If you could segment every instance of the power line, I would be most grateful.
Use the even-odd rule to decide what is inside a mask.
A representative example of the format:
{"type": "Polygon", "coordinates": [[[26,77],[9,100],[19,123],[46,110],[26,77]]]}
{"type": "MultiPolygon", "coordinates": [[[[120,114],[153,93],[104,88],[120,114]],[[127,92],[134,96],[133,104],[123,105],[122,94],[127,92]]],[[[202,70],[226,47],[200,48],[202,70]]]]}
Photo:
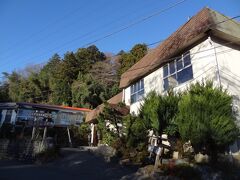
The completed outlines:
{"type": "MultiPolygon", "coordinates": [[[[193,82],[193,81],[198,79],[206,73],[211,70],[215,68],[217,71],[217,65],[215,65],[211,67],[207,70],[202,73],[196,77],[190,80],[189,79],[189,83],[193,82]]],[[[240,80],[240,77],[235,74],[233,75],[228,74],[228,73],[221,69],[218,70],[225,74],[237,81],[240,82],[239,78],[240,80]],[[239,79],[234,78],[234,77],[238,77],[239,79]]],[[[186,88],[184,87],[179,87],[181,88],[177,88],[179,89],[186,88]]],[[[207,80],[209,77],[206,77],[207,80]]],[[[221,78],[222,80],[222,77],[221,78]]]]}
{"type": "MultiPolygon", "coordinates": [[[[38,43],[40,40],[44,40],[48,37],[50,36],[48,35],[54,34],[55,35],[58,31],[59,33],[59,29],[56,29],[58,30],[49,33],[45,36],[38,40],[37,39],[38,43]]],[[[83,15],[80,19],[77,19],[74,24],[78,23],[81,19],[85,19],[83,15]]],[[[61,27],[61,32],[62,34],[62,29],[68,29],[68,28],[72,26],[66,26],[66,25],[62,28],[61,27]]],[[[88,35],[92,33],[93,32],[89,32],[88,34],[87,32],[85,36],[85,34],[81,36],[83,36],[83,37],[88,35]]],[[[9,55],[5,57],[1,57],[5,59],[7,58],[7,60],[10,56],[11,58],[11,55],[9,55]]],[[[97,8],[92,11],[95,12],[98,8],[97,6],[97,8]]],[[[86,25],[89,23],[87,22],[85,23],[83,24],[86,25]]],[[[38,48],[40,50],[43,48],[40,48],[42,47],[38,48]]],[[[21,44],[21,45],[25,43],[24,42],[22,43],[21,44]]],[[[53,41],[48,41],[51,42],[53,41]]],[[[17,57],[19,57],[18,55],[17,57]]]]}
{"type": "MultiPolygon", "coordinates": [[[[138,20],[129,24],[130,25],[124,26],[118,30],[108,34],[93,41],[85,44],[85,45],[81,46],[83,47],[87,46],[96,42],[100,41],[116,34],[123,31],[136,25],[146,21],[149,19],[161,14],[169,10],[186,1],[188,0],[181,0],[177,2],[173,4],[172,4],[166,8],[164,9],[162,9],[156,12],[151,14],[152,15],[145,16],[145,17],[138,20]]],[[[69,41],[63,45],[64,46],[74,41],[79,38],[76,38],[69,41]]],[[[50,53],[48,52],[53,52],[53,51],[58,48],[54,48],[47,52],[50,53]]],[[[39,54],[38,56],[30,57],[32,58],[39,57],[39,54]]],[[[58,46],[61,47],[62,47],[62,46],[58,46]]]]}
{"type": "MultiPolygon", "coordinates": [[[[220,21],[216,23],[214,23],[200,27],[202,28],[208,26],[210,27],[216,25],[226,22],[231,20],[236,19],[240,17],[240,15],[236,15],[238,16],[235,16],[231,18],[225,19],[227,20],[220,21]]],[[[148,46],[150,46],[158,43],[163,41],[165,40],[161,40],[153,43],[148,44],[148,46]]],[[[171,7],[175,5],[177,4],[172,5],[171,7]]],[[[39,56],[34,56],[37,57],[39,56]]],[[[97,41],[96,39],[95,41],[97,41]]],[[[88,44],[90,44],[89,42],[88,44]]],[[[54,50],[53,48],[52,50],[54,50]]]]}
{"type": "MultiPolygon", "coordinates": [[[[205,74],[211,70],[215,68],[217,68],[217,66],[215,65],[206,70],[196,77],[188,81],[188,83],[192,83],[194,81],[198,79],[205,74]]],[[[186,86],[182,87],[175,87],[179,90],[180,90],[187,87],[184,87],[186,86]]]]}
{"type": "MultiPolygon", "coordinates": [[[[232,42],[227,42],[223,44],[212,48],[206,49],[193,53],[190,54],[193,55],[208,51],[213,50],[214,48],[218,49],[217,48],[223,47],[223,45],[228,45],[234,43],[232,42]]],[[[152,66],[158,63],[154,63],[149,65],[148,65],[137,68],[127,70],[129,73],[129,71],[133,71],[145,68],[146,67],[152,66]]],[[[166,59],[163,61],[168,61],[175,60],[177,58],[181,58],[181,54],[180,56],[176,56],[172,58],[166,59]]],[[[158,41],[153,43],[147,44],[147,46],[155,44],[159,42],[161,42],[165,40],[160,40],[158,41]]],[[[107,57],[111,59],[112,58],[119,56],[118,53],[117,55],[109,56],[107,57]]],[[[197,58],[199,59],[206,58],[204,57],[199,57],[201,58],[197,58]]],[[[192,62],[196,60],[192,59],[192,62]]],[[[128,78],[126,77],[120,77],[123,78],[128,78]]],[[[230,50],[225,51],[227,50],[223,51],[226,52],[230,50]]],[[[213,53],[212,55],[214,55],[213,53]]],[[[209,56],[208,54],[207,56],[209,56]]]]}
{"type": "MultiPolygon", "coordinates": [[[[240,17],[240,15],[236,16],[232,18],[227,19],[216,23],[213,23],[209,25],[206,26],[208,26],[219,25],[217,24],[223,23],[227,21],[235,19],[240,17]]],[[[180,2],[173,4],[175,5],[169,6],[169,7],[162,10],[158,12],[158,13],[162,12],[165,12],[167,9],[172,8],[179,4],[180,3],[184,2],[185,1],[180,1],[180,2]]],[[[161,42],[165,40],[161,40],[153,43],[148,44],[148,46],[150,46],[154,44],[158,44],[156,43],[161,42]]],[[[112,33],[107,36],[102,37],[102,38],[106,38],[114,34],[112,33]]],[[[93,41],[96,42],[102,39],[98,39],[98,40],[93,41]]],[[[149,16],[147,17],[152,17],[153,15],[149,16]]],[[[93,43],[92,41],[91,43],[87,43],[89,44],[93,43]]],[[[156,15],[157,13],[153,13],[156,15]]],[[[87,44],[83,45],[86,46],[86,45],[87,44]]],[[[201,27],[202,28],[205,26],[201,27]]],[[[139,20],[138,22],[140,22],[139,20]]],[[[124,29],[123,27],[122,29],[124,29]]]]}
{"type": "Polygon", "coordinates": [[[160,40],[149,44],[147,44],[148,47],[159,43],[164,41],[165,40],[160,40]]]}
{"type": "MultiPolygon", "coordinates": [[[[193,58],[192,57],[191,62],[194,62],[198,60],[203,59],[210,56],[217,54],[220,54],[225,53],[233,50],[231,49],[227,49],[229,50],[223,50],[216,53],[214,52],[211,54],[205,55],[207,56],[202,56],[197,58],[193,58]]],[[[222,45],[220,45],[213,48],[210,48],[200,51],[193,53],[190,54],[193,55],[197,54],[211,50],[215,49],[214,48],[216,49],[224,46],[222,45]]],[[[168,61],[169,63],[169,61],[174,60],[183,56],[175,56],[177,57],[167,59],[164,61],[168,61]]],[[[157,63],[152,63],[154,64],[144,66],[144,67],[132,69],[134,70],[143,69],[145,67],[151,66],[156,64],[157,63]]],[[[44,92],[53,92],[50,90],[43,90],[45,91],[41,91],[44,92]]],[[[227,43],[226,43],[223,45],[230,44],[230,42],[229,42],[227,43]]],[[[121,78],[125,78],[127,77],[123,77],[121,78]]],[[[110,56],[113,57],[115,56],[110,56]]],[[[200,63],[199,61],[198,63],[200,63]]],[[[3,75],[2,77],[4,77],[3,75]]]]}
{"type": "Polygon", "coordinates": [[[186,1],[187,0],[181,0],[166,8],[152,14],[148,16],[144,17],[144,18],[132,23],[127,26],[124,27],[118,30],[107,35],[97,39],[91,42],[87,43],[84,45],[82,46],[84,47],[92,44],[107,38],[113,35],[123,31],[129,28],[138,24],[146,21],[151,18],[163,13],[169,10],[186,1]]]}
{"type": "MultiPolygon", "coordinates": [[[[41,91],[39,92],[43,95],[40,96],[28,97],[29,98],[32,100],[37,100],[43,98],[43,99],[49,97],[49,94],[51,97],[51,93],[55,92],[57,91],[47,90],[43,90],[45,91],[41,91]],[[47,97],[46,95],[43,94],[46,94],[42,92],[46,92],[47,93],[47,97]]],[[[212,66],[206,70],[196,77],[190,80],[189,79],[189,83],[190,83],[198,79],[205,74],[214,68],[216,68],[216,65],[215,65],[213,66],[212,66]]],[[[197,60],[201,59],[203,58],[195,58],[194,60],[193,58],[191,62],[193,62],[197,60]]],[[[217,52],[217,54],[221,54],[227,51],[225,50],[224,50],[220,52],[217,52]]],[[[208,65],[206,65],[201,69],[205,69],[209,64],[206,64],[208,65]]],[[[182,90],[180,89],[184,88],[186,87],[178,87],[178,90],[182,90]]],[[[2,86],[4,85],[0,86],[0,87],[4,87],[2,86]]],[[[213,56],[215,53],[214,51],[213,56]]],[[[205,57],[206,56],[202,57],[205,58],[205,57]]],[[[197,74],[196,72],[195,76],[197,74]]]]}
{"type": "MultiPolygon", "coordinates": [[[[206,70],[202,73],[196,77],[190,80],[189,82],[191,82],[197,79],[207,72],[214,68],[216,68],[216,65],[211,67],[207,70],[206,70]]],[[[38,100],[36,99],[45,98],[42,96],[36,96],[32,97],[27,97],[33,100],[38,100]]],[[[50,92],[51,93],[55,91],[49,91],[51,90],[47,91],[42,91],[39,93],[44,92],[50,92]]],[[[181,89],[181,88],[182,87],[178,88],[181,89]]]]}
{"type": "MultiPolygon", "coordinates": [[[[127,70],[126,72],[140,70],[138,69],[143,69],[150,66],[153,66],[160,63],[153,63],[148,65],[147,65],[137,68],[127,70]]],[[[178,58],[180,58],[183,56],[175,56],[175,57],[167,59],[164,59],[163,63],[164,62],[169,62],[174,60],[178,58]]],[[[195,52],[197,53],[191,53],[191,55],[197,54],[207,51],[215,49],[213,48],[209,48],[211,49],[195,52]]],[[[195,59],[191,59],[191,63],[193,61],[194,63],[194,61],[208,57],[210,55],[205,55],[207,56],[197,58],[195,59]]],[[[217,52],[217,54],[220,54],[225,53],[233,50],[231,49],[229,50],[225,50],[221,52],[217,52]]],[[[121,79],[127,78],[129,77],[123,77],[122,75],[121,79]]],[[[216,48],[223,47],[221,46],[217,46],[219,47],[214,47],[216,48]]],[[[211,54],[213,55],[216,53],[211,54]]],[[[229,42],[228,44],[230,44],[229,42]]]]}
{"type": "MultiPolygon", "coordinates": [[[[98,28],[95,28],[95,29],[84,34],[75,38],[72,40],[65,43],[64,42],[64,47],[67,44],[69,44],[77,40],[82,39],[86,37],[87,37],[95,32],[96,32],[103,27],[104,27],[108,26],[117,22],[117,20],[119,20],[123,18],[124,17],[125,17],[134,12],[137,12],[137,10],[133,11],[130,12],[132,13],[127,14],[122,16],[116,20],[111,21],[110,23],[105,23],[107,24],[102,25],[98,28]]],[[[46,38],[47,37],[51,34],[54,33],[58,32],[60,30],[57,30],[53,32],[46,34],[48,35],[44,37],[46,38]]],[[[11,57],[11,55],[7,55],[9,56],[4,57],[4,59],[11,57]]],[[[52,49],[54,50],[58,48],[59,47],[52,49]]],[[[89,23],[85,23],[86,26],[89,23]]],[[[40,50],[43,48],[37,48],[40,50]]],[[[41,40],[44,39],[44,38],[39,39],[41,40]]],[[[66,26],[63,28],[66,29],[66,26]]],[[[67,27],[69,27],[68,25],[67,27]]],[[[78,20],[79,22],[79,19],[78,20]]]]}
{"type": "Polygon", "coordinates": [[[225,74],[229,76],[230,77],[234,78],[234,80],[236,80],[240,82],[240,80],[237,80],[236,77],[240,79],[240,76],[239,76],[235,74],[231,75],[229,74],[233,72],[229,71],[229,73],[226,72],[220,68],[220,71],[225,74]]]}
{"type": "MultiPolygon", "coordinates": [[[[20,41],[14,43],[12,46],[15,46],[19,44],[22,44],[22,41],[26,42],[27,41],[33,38],[34,36],[43,32],[47,29],[53,25],[57,24],[57,23],[73,14],[77,12],[81,9],[85,7],[83,6],[79,6],[81,7],[78,7],[72,11],[69,12],[57,19],[50,23],[49,23],[38,31],[31,34],[26,38],[20,41]]],[[[4,52],[9,51],[7,50],[11,49],[10,45],[4,52]]],[[[95,10],[96,10],[100,7],[96,7],[93,12],[95,12],[95,10]]],[[[1,52],[3,52],[2,50],[1,52]]]]}

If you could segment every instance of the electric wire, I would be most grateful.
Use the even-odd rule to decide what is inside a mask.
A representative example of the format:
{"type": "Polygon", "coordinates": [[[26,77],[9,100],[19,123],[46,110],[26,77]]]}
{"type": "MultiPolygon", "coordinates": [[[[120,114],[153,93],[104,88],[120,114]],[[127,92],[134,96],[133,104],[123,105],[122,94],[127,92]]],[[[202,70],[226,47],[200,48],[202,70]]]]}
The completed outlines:
{"type": "MultiPolygon", "coordinates": [[[[119,30],[112,32],[106,35],[94,40],[83,45],[82,48],[83,48],[93,43],[95,43],[102,40],[114,35],[121,32],[134,26],[143,22],[147,21],[147,20],[163,13],[179,5],[188,0],[180,0],[173,4],[171,4],[166,8],[160,10],[156,12],[151,14],[152,15],[145,16],[145,17],[133,22],[126,26],[121,27],[119,30]]],[[[55,51],[58,48],[54,48],[47,52],[48,53],[55,51]]],[[[70,43],[76,39],[76,38],[69,41],[63,45],[64,46],[69,43],[70,43]]],[[[31,59],[38,57],[40,56],[38,55],[36,56],[31,57],[31,59]]],[[[28,62],[30,61],[25,61],[25,63],[28,62]]],[[[58,46],[61,47],[63,47],[62,46],[58,46]]],[[[29,59],[31,62],[30,58],[29,59]]],[[[56,51],[55,53],[57,53],[56,51]]]]}
{"type": "MultiPolygon", "coordinates": [[[[100,30],[98,29],[104,28],[108,26],[117,22],[123,18],[123,17],[127,17],[128,16],[134,12],[134,13],[138,11],[139,10],[134,10],[136,11],[132,11],[128,14],[122,16],[108,23],[105,23],[105,24],[98,27],[93,30],[83,34],[82,35],[77,37],[72,41],[71,40],[66,42],[61,46],[59,47],[66,47],[64,46],[72,43],[76,41],[77,40],[79,40],[87,37],[95,32],[97,32],[100,30]]],[[[49,33],[45,36],[40,39],[37,40],[38,44],[37,44],[39,47],[36,51],[42,50],[42,46],[43,45],[39,46],[40,45],[39,41],[41,41],[43,39],[47,39],[47,37],[50,37],[48,36],[54,33],[54,35],[58,32],[60,31],[58,30],[55,31],[50,33],[49,33]]],[[[7,60],[5,59],[13,58],[12,55],[9,55],[5,57],[1,57],[1,58],[7,60]]],[[[62,29],[68,29],[66,28],[71,26],[63,26],[65,27],[61,28],[61,32],[62,34],[62,29]]],[[[88,25],[89,22],[85,22],[87,23],[84,23],[84,25],[88,25]]],[[[58,49],[59,46],[58,46],[54,48],[55,49],[53,50],[58,49]]],[[[47,42],[49,46],[49,43],[54,42],[52,41],[48,42],[47,42]]],[[[81,19],[79,19],[74,23],[76,23],[81,19]]],[[[16,57],[22,57],[20,56],[13,56],[16,57]]],[[[103,18],[105,17],[100,17],[103,18]]],[[[21,46],[22,48],[22,43],[21,46]]],[[[123,8],[122,6],[121,8],[123,8]]],[[[100,18],[99,16],[98,18],[100,18]]]]}
{"type": "MultiPolygon", "coordinates": [[[[46,97],[44,95],[44,93],[46,93],[51,96],[51,93],[56,92],[52,90],[44,90],[39,93],[42,93],[43,91],[43,95],[39,96],[29,97],[30,98],[33,100],[37,100],[38,99],[46,97]]],[[[189,82],[191,82],[197,79],[205,73],[209,71],[215,67],[216,69],[216,65],[212,66],[207,70],[202,73],[196,77],[190,80],[189,82]]],[[[195,62],[197,60],[198,60],[208,57],[209,55],[208,56],[204,56],[197,58],[195,58],[191,59],[191,62],[195,62]]],[[[231,50],[225,50],[217,52],[216,54],[219,54],[217,55],[228,52],[233,49],[229,49],[231,50]]],[[[203,69],[209,65],[208,63],[207,65],[206,65],[201,69],[203,69]]],[[[211,53],[213,54],[209,54],[211,55],[215,55],[215,52],[211,53]]],[[[205,52],[205,50],[200,52],[197,52],[200,53],[205,52]]],[[[196,63],[194,63],[195,66],[196,63]]],[[[196,54],[197,54],[197,53],[193,53],[196,54]]],[[[220,47],[219,45],[218,47],[220,47]]],[[[1,84],[0,86],[1,88],[1,84]]]]}
{"type": "MultiPolygon", "coordinates": [[[[220,21],[216,23],[213,23],[209,25],[202,26],[201,28],[208,26],[210,27],[213,26],[218,25],[225,22],[236,19],[240,17],[240,15],[236,15],[238,16],[235,16],[231,18],[225,19],[227,20],[220,21]]],[[[159,41],[152,43],[151,43],[146,46],[151,46],[160,42],[163,42],[165,40],[159,40],[159,41]]],[[[37,57],[39,56],[35,56],[33,58],[37,57]]],[[[90,45],[89,42],[88,45],[90,45]]],[[[97,41],[96,39],[95,41],[97,41]]]]}

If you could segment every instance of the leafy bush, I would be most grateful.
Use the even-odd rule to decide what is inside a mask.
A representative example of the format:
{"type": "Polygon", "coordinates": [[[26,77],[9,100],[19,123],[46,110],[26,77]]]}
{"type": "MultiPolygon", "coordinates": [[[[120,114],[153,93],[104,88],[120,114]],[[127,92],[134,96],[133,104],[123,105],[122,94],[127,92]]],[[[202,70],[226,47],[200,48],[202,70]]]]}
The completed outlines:
{"type": "Polygon", "coordinates": [[[72,138],[73,142],[75,146],[84,145],[88,145],[88,134],[90,133],[90,129],[88,124],[86,123],[81,123],[80,126],[72,126],[70,129],[73,135],[72,138]]]}
{"type": "Polygon", "coordinates": [[[119,103],[119,104],[115,106],[116,105],[113,106],[105,102],[103,111],[98,117],[98,129],[101,133],[102,141],[103,144],[107,144],[111,146],[116,141],[122,141],[123,139],[123,118],[124,116],[121,110],[125,105],[126,104],[119,103]]]}
{"type": "Polygon", "coordinates": [[[141,108],[140,111],[139,117],[145,121],[147,124],[148,122],[149,129],[153,129],[156,135],[160,135],[164,132],[174,135],[177,131],[177,127],[174,120],[176,115],[178,111],[178,103],[180,96],[175,94],[171,91],[169,91],[167,95],[159,95],[155,92],[152,92],[148,94],[144,101],[144,103],[141,108]]]}
{"type": "Polygon", "coordinates": [[[217,153],[225,150],[237,137],[239,132],[237,127],[235,123],[235,119],[232,113],[232,97],[220,88],[214,88],[212,82],[201,83],[197,83],[191,86],[188,92],[183,95],[178,105],[179,109],[179,113],[177,115],[177,120],[178,128],[181,136],[185,141],[190,140],[195,150],[195,151],[199,151],[204,152],[210,155],[215,159],[217,153]]]}
{"type": "Polygon", "coordinates": [[[147,122],[142,119],[139,118],[131,115],[128,115],[124,120],[125,131],[126,143],[127,147],[131,148],[135,148],[138,147],[141,149],[147,144],[148,140],[148,133],[149,127],[147,122]]]}
{"type": "Polygon", "coordinates": [[[144,161],[149,154],[147,151],[148,137],[148,124],[143,120],[135,116],[129,115],[124,118],[124,141],[125,145],[122,145],[121,152],[124,159],[128,158],[131,162],[136,163],[140,163],[144,162],[144,161]]]}

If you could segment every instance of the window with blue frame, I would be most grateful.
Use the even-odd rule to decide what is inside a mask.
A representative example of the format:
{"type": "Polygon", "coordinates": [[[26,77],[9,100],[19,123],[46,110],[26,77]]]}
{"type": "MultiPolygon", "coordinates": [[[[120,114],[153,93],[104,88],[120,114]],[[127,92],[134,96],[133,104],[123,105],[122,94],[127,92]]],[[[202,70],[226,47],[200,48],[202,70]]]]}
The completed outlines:
{"type": "Polygon", "coordinates": [[[191,61],[190,53],[189,51],[185,53],[182,56],[177,58],[173,61],[167,64],[163,67],[163,78],[164,90],[168,90],[169,88],[169,87],[177,85],[185,82],[192,79],[193,77],[193,73],[191,61]]]}
{"type": "Polygon", "coordinates": [[[142,99],[144,94],[144,81],[142,78],[141,80],[137,82],[130,87],[131,91],[131,104],[136,102],[142,99]]]}

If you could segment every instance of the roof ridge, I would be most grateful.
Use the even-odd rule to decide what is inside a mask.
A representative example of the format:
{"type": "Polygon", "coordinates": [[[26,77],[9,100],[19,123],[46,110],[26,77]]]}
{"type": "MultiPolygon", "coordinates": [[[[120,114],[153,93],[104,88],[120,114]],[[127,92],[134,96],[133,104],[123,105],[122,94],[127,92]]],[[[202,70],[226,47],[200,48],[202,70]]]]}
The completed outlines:
{"type": "MultiPolygon", "coordinates": [[[[123,75],[128,72],[130,70],[134,69],[135,66],[137,66],[137,64],[141,63],[140,61],[146,56],[148,56],[151,52],[152,54],[157,52],[155,50],[159,48],[161,46],[163,46],[164,42],[167,41],[172,38],[172,36],[176,34],[178,32],[182,30],[192,19],[197,17],[198,15],[204,11],[209,10],[211,9],[207,7],[205,7],[201,9],[198,13],[193,16],[186,22],[182,25],[169,36],[162,42],[158,46],[153,49],[154,50],[150,52],[145,55],[145,56],[132,66],[125,72],[121,75],[121,78],[125,76],[123,75]]],[[[143,66],[142,68],[144,68],[143,66]]]]}
{"type": "MultiPolygon", "coordinates": [[[[227,20],[227,17],[208,7],[204,7],[197,13],[181,26],[160,44],[152,51],[148,53],[141,59],[125,72],[121,76],[120,84],[120,88],[126,87],[131,83],[139,79],[143,76],[150,73],[159,66],[163,65],[168,62],[170,58],[174,56],[185,48],[186,48],[195,42],[206,37],[208,31],[210,30],[219,31],[224,33],[228,35],[232,35],[227,29],[225,23],[223,26],[220,21],[218,26],[216,25],[219,20],[227,20]]],[[[240,34],[236,29],[235,35],[240,34]]],[[[237,28],[233,26],[232,28],[237,28]]]]}

